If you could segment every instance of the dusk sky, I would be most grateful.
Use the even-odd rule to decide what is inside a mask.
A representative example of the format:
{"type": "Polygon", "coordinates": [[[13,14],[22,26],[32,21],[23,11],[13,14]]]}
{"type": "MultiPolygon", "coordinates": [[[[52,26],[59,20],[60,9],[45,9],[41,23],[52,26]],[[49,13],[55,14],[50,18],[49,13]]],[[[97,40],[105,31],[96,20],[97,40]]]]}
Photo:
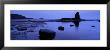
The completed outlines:
{"type": "Polygon", "coordinates": [[[11,14],[19,14],[25,16],[29,18],[38,18],[36,19],[40,18],[49,19],[54,19],[67,18],[73,18],[74,17],[76,12],[79,12],[80,13],[80,17],[83,19],[100,19],[100,10],[75,10],[77,11],[73,10],[11,10],[11,14]]]}

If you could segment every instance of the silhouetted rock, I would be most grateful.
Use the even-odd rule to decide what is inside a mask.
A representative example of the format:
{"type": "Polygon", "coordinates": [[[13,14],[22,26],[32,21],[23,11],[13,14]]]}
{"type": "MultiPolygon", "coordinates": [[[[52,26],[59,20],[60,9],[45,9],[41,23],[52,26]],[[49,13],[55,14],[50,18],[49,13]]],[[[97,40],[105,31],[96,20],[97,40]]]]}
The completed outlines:
{"type": "Polygon", "coordinates": [[[94,27],[96,26],[92,26],[90,27],[94,27]]]}
{"type": "Polygon", "coordinates": [[[64,27],[62,26],[60,26],[59,25],[58,30],[64,30],[64,27]]]}
{"type": "Polygon", "coordinates": [[[59,19],[63,22],[66,22],[77,21],[79,22],[80,20],[80,15],[78,11],[75,15],[75,18],[63,18],[59,19]]]}
{"type": "Polygon", "coordinates": [[[51,40],[55,38],[56,32],[53,31],[48,29],[40,29],[39,32],[39,36],[40,34],[39,39],[42,40],[51,40]]]}
{"type": "Polygon", "coordinates": [[[100,22],[100,20],[97,21],[100,22]]]}
{"type": "Polygon", "coordinates": [[[61,18],[61,21],[65,22],[69,22],[73,20],[73,18],[61,18]]]}
{"type": "Polygon", "coordinates": [[[75,18],[73,20],[75,21],[73,21],[75,25],[75,27],[79,27],[80,21],[81,21],[79,12],[78,11],[75,15],[75,18]]]}
{"type": "Polygon", "coordinates": [[[71,25],[69,26],[73,26],[75,25],[71,25]]]}
{"type": "Polygon", "coordinates": [[[79,20],[80,19],[80,15],[78,11],[75,15],[75,19],[79,20]]]}
{"type": "Polygon", "coordinates": [[[11,14],[11,19],[25,19],[27,17],[17,14],[11,14]]]}

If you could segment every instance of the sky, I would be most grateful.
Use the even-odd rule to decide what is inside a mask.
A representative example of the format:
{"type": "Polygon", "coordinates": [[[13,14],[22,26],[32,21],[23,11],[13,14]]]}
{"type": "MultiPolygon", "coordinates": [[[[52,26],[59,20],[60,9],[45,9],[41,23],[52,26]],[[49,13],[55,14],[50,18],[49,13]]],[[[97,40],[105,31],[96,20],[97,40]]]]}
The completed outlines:
{"type": "Polygon", "coordinates": [[[78,12],[80,13],[80,18],[85,19],[100,19],[100,10],[11,10],[11,12],[10,10],[11,14],[19,14],[24,16],[28,18],[34,18],[38,19],[39,18],[50,19],[54,19],[67,18],[74,18],[75,17],[75,13],[78,12]]]}

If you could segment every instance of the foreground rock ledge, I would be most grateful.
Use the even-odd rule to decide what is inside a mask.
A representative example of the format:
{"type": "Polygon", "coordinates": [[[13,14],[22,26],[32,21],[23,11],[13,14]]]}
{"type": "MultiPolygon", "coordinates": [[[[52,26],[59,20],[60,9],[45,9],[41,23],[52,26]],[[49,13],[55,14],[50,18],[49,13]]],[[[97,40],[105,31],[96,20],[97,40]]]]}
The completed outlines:
{"type": "Polygon", "coordinates": [[[42,40],[51,40],[55,38],[56,32],[52,30],[46,29],[40,29],[39,32],[39,36],[40,34],[39,39],[42,40]]]}

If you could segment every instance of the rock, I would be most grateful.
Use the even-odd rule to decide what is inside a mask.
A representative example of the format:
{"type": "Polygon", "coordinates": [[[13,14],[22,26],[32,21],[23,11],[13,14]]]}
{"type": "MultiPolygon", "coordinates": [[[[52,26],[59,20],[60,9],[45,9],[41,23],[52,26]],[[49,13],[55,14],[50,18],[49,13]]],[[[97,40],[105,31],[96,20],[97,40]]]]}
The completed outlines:
{"type": "Polygon", "coordinates": [[[42,40],[51,40],[55,38],[56,32],[53,31],[48,29],[40,29],[39,32],[39,39],[42,40]]]}
{"type": "Polygon", "coordinates": [[[59,25],[58,30],[64,30],[64,27],[62,26],[60,26],[59,25]]]}
{"type": "Polygon", "coordinates": [[[80,20],[80,13],[78,12],[76,12],[75,17],[76,20],[80,20]]]}
{"type": "Polygon", "coordinates": [[[92,26],[90,27],[94,27],[96,26],[92,26]]]}
{"type": "Polygon", "coordinates": [[[97,21],[100,22],[100,20],[97,21]]]}
{"type": "Polygon", "coordinates": [[[71,25],[69,26],[73,26],[75,25],[71,25]]]}
{"type": "Polygon", "coordinates": [[[25,19],[27,17],[17,14],[11,14],[11,19],[25,19]]]}

